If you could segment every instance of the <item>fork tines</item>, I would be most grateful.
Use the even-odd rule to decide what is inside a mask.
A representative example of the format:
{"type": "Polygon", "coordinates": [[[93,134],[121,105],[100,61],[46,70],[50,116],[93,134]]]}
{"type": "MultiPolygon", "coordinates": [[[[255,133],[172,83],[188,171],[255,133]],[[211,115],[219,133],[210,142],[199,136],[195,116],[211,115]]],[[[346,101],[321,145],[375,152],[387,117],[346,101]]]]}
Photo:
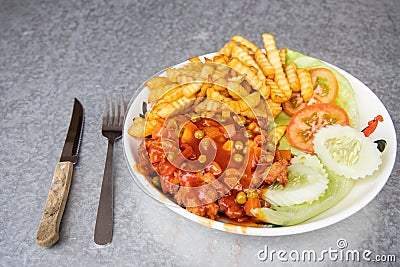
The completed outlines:
{"type": "Polygon", "coordinates": [[[113,99],[112,95],[110,95],[107,100],[107,96],[104,96],[103,118],[102,121],[103,127],[108,126],[120,126],[122,127],[124,121],[125,115],[125,105],[124,100],[122,95],[116,95],[115,98],[114,105],[113,103],[113,99]]]}

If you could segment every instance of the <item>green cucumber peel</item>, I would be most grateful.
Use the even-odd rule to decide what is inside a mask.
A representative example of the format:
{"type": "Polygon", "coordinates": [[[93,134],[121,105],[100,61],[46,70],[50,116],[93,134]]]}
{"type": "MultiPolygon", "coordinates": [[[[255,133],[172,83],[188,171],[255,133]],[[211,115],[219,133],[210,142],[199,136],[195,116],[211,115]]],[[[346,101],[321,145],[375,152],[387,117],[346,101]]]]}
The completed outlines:
{"type": "Polygon", "coordinates": [[[310,203],[305,203],[296,205],[280,207],[276,206],[272,206],[269,208],[261,208],[253,209],[252,212],[255,217],[263,221],[274,224],[284,226],[296,225],[310,219],[334,206],[346,197],[353,187],[354,181],[338,175],[327,169],[329,182],[328,187],[322,196],[310,203]]]}

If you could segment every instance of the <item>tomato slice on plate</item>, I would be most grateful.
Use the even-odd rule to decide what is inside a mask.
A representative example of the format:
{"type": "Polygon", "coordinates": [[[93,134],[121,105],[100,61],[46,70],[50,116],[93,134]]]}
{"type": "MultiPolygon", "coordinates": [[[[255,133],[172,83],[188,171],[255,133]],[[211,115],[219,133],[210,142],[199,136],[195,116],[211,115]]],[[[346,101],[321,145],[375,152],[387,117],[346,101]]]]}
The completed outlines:
{"type": "Polygon", "coordinates": [[[343,126],[349,126],[349,119],[347,113],[340,107],[332,103],[324,103],[322,104],[315,104],[302,109],[293,115],[287,128],[287,137],[290,144],[294,147],[306,153],[314,153],[313,144],[314,135],[320,128],[335,124],[339,124],[343,126]]]}
{"type": "Polygon", "coordinates": [[[331,103],[335,100],[338,90],[338,83],[336,77],[333,72],[325,68],[317,68],[309,70],[313,84],[314,88],[314,94],[310,102],[314,99],[315,103],[331,103]]]}

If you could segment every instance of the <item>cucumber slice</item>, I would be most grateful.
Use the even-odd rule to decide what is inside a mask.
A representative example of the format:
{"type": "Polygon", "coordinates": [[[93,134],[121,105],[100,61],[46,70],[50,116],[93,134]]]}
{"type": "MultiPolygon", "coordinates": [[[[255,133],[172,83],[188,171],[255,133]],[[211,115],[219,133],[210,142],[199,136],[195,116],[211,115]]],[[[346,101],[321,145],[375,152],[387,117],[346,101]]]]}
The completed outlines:
{"type": "Polygon", "coordinates": [[[274,206],[270,208],[260,208],[252,209],[251,212],[256,218],[265,222],[283,226],[288,226],[301,223],[313,217],[334,206],[344,198],[350,192],[355,180],[350,179],[346,179],[342,176],[340,176],[329,170],[327,172],[329,181],[327,190],[316,200],[311,203],[305,203],[298,205],[280,207],[274,206]]]}
{"type": "Polygon", "coordinates": [[[367,137],[366,138],[362,132],[348,126],[334,125],[322,129],[317,132],[314,139],[314,150],[317,155],[325,166],[340,175],[353,179],[364,178],[376,171],[382,162],[380,153],[371,139],[367,137]]]}
{"type": "Polygon", "coordinates": [[[279,183],[275,183],[270,186],[264,191],[261,193],[263,198],[273,205],[278,206],[289,206],[306,202],[310,202],[319,198],[327,188],[328,180],[327,174],[318,158],[308,154],[297,156],[292,159],[291,164],[288,168],[288,182],[284,187],[279,183]]]}

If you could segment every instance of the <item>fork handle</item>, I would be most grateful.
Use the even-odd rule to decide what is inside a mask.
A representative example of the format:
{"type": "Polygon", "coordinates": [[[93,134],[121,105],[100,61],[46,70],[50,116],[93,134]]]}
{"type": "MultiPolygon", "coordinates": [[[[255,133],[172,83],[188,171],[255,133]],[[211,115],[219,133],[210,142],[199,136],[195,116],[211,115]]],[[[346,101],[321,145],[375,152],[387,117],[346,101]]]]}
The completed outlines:
{"type": "Polygon", "coordinates": [[[114,140],[110,139],[108,143],[108,147],[103,178],[101,192],[99,202],[97,215],[94,236],[94,242],[99,245],[104,245],[110,243],[112,239],[113,231],[113,178],[112,174],[113,152],[114,140]]]}
{"type": "Polygon", "coordinates": [[[61,220],[65,207],[69,192],[72,177],[73,169],[73,164],[70,162],[58,162],[54,173],[50,189],[48,195],[45,208],[41,219],[37,233],[36,240],[36,244],[44,248],[49,248],[58,241],[59,237],[59,228],[61,220]]]}

